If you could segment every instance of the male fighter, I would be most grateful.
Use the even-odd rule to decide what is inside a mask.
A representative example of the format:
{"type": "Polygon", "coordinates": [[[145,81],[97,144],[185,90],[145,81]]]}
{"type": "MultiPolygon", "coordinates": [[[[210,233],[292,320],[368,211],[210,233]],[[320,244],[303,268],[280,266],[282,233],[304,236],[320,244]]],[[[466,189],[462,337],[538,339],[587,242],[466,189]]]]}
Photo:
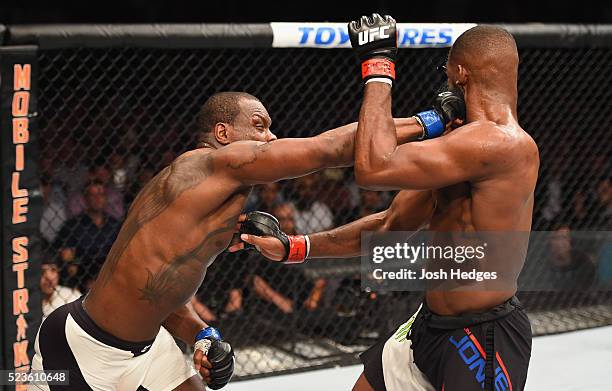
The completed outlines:
{"type": "MultiPolygon", "coordinates": [[[[186,363],[171,335],[195,346],[194,364],[210,388],[220,389],[230,380],[234,364],[233,351],[215,329],[209,327],[186,305],[202,282],[207,268],[228,245],[235,232],[237,221],[253,185],[301,176],[326,167],[346,166],[353,163],[354,140],[357,124],[349,124],[310,138],[277,139],[270,130],[271,120],[265,108],[257,98],[245,93],[226,92],[213,95],[202,107],[199,120],[199,148],[185,153],[154,177],[142,190],[134,201],[118,236],[107,257],[97,280],[85,298],[58,308],[42,324],[37,337],[32,369],[70,370],[70,390],[203,390],[204,386],[193,368],[186,363]]],[[[415,119],[397,119],[400,140],[415,139],[423,133],[415,119]]]]}
{"type": "MultiPolygon", "coordinates": [[[[375,14],[349,24],[350,41],[362,62],[362,77],[366,80],[356,140],[355,172],[358,185],[374,189],[402,189],[387,210],[330,231],[305,236],[310,248],[299,261],[307,257],[346,257],[361,253],[360,232],[398,230],[413,231],[428,223],[430,231],[451,232],[498,231],[530,232],[539,161],[538,149],[534,141],[519,125],[517,119],[517,88],[518,54],[514,38],[502,28],[481,26],[474,27],[460,36],[451,48],[446,66],[449,88],[460,91],[465,97],[467,124],[440,137],[398,146],[391,114],[391,89],[395,76],[396,41],[395,20],[375,14]]],[[[515,289],[492,291],[457,291],[427,290],[422,307],[387,340],[373,346],[361,356],[365,369],[353,388],[357,391],[464,390],[524,390],[531,349],[531,329],[528,319],[514,295],[515,289]]],[[[287,237],[273,226],[273,238],[241,234],[242,240],[258,247],[263,254],[274,260],[286,259],[298,238],[287,237]]],[[[419,118],[427,136],[439,134],[440,121],[427,116],[419,118]]],[[[506,278],[516,281],[517,274],[506,278]]]]}

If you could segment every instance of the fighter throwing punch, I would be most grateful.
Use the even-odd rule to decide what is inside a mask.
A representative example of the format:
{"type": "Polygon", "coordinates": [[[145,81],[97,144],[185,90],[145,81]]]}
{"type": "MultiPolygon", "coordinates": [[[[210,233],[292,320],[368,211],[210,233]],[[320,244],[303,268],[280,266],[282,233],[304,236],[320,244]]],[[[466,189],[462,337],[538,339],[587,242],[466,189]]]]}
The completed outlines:
{"type": "MultiPolygon", "coordinates": [[[[402,189],[387,210],[330,231],[309,235],[304,239],[309,245],[307,257],[343,257],[360,255],[360,231],[415,230],[427,224],[430,230],[439,232],[530,231],[539,162],[538,150],[534,141],[519,125],[517,119],[517,90],[518,54],[514,38],[502,28],[486,26],[474,27],[460,36],[450,50],[446,68],[449,88],[465,96],[467,124],[439,137],[398,146],[391,114],[391,91],[394,80],[397,48],[395,20],[375,14],[348,24],[351,43],[362,63],[362,74],[365,84],[355,147],[355,173],[358,184],[371,189],[402,189]]],[[[508,276],[514,289],[490,291],[457,291],[427,290],[421,308],[388,339],[377,344],[361,355],[365,370],[353,388],[358,391],[460,390],[524,390],[531,349],[531,329],[528,319],[515,296],[517,276],[524,260],[517,260],[514,275],[508,276]],[[468,354],[462,346],[474,347],[468,354]]],[[[277,232],[277,238],[242,235],[243,240],[258,247],[263,254],[274,260],[284,259],[297,239],[288,242],[277,232]]],[[[429,139],[440,134],[439,117],[426,115],[420,118],[429,139]]]]}
{"type": "MultiPolygon", "coordinates": [[[[186,305],[203,281],[206,271],[217,255],[227,247],[234,235],[238,219],[253,185],[305,175],[326,167],[346,166],[353,164],[354,142],[357,124],[350,124],[310,138],[277,140],[270,130],[271,120],[265,108],[257,98],[246,93],[226,92],[213,95],[202,107],[199,120],[199,148],[185,153],[154,177],[142,190],[132,204],[127,217],[93,287],[85,298],[62,306],[49,315],[40,327],[35,346],[32,370],[69,370],[70,390],[204,390],[204,385],[196,373],[197,369],[211,389],[219,389],[229,382],[234,368],[234,355],[230,345],[223,341],[220,333],[207,325],[186,305]],[[172,335],[195,347],[194,368],[186,363],[172,335]]],[[[398,139],[405,141],[419,137],[422,129],[413,118],[397,119],[398,139]]]]}

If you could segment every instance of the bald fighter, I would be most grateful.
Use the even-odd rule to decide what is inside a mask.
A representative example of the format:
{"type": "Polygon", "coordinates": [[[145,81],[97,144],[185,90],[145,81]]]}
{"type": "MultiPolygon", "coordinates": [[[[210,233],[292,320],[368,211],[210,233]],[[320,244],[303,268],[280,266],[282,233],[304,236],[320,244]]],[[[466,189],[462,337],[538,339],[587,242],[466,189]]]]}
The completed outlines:
{"type": "MultiPolygon", "coordinates": [[[[349,124],[314,137],[277,140],[270,130],[272,120],[259,99],[245,93],[227,92],[213,95],[202,107],[199,118],[199,148],[186,152],[155,176],[141,191],[131,206],[128,215],[92,289],[85,298],[60,307],[47,317],[38,332],[32,369],[70,370],[70,390],[204,390],[204,385],[196,373],[197,369],[211,389],[218,389],[228,383],[234,370],[234,353],[217,330],[207,326],[187,304],[203,281],[207,269],[219,253],[226,249],[234,234],[238,219],[253,185],[301,176],[326,167],[352,165],[356,124],[349,124]],[[172,335],[195,347],[194,367],[187,364],[172,335]]],[[[423,132],[416,121],[410,118],[397,120],[398,137],[404,141],[417,138],[423,132]]]]}
{"type": "MultiPolygon", "coordinates": [[[[419,118],[429,139],[399,146],[391,113],[391,90],[395,75],[396,41],[395,20],[376,15],[348,24],[352,45],[362,62],[362,74],[365,84],[355,147],[355,173],[358,184],[369,189],[401,189],[387,210],[330,231],[306,236],[309,247],[308,258],[357,256],[361,252],[360,231],[416,230],[425,225],[432,231],[445,232],[511,231],[530,232],[539,161],[538,149],[534,141],[520,126],[517,119],[517,90],[518,54],[514,38],[502,28],[486,26],[474,27],[460,36],[450,50],[446,66],[449,88],[465,97],[467,124],[440,136],[440,121],[428,115],[419,118]]],[[[524,390],[531,350],[531,330],[528,318],[515,296],[517,277],[524,260],[520,260],[516,274],[508,277],[514,289],[491,291],[459,291],[427,290],[420,310],[387,339],[373,346],[362,355],[364,370],[354,387],[354,391],[473,390],[524,390]]],[[[275,261],[285,259],[297,240],[285,241],[283,232],[274,232],[276,238],[242,235],[243,240],[258,247],[263,254],[275,261]]]]}

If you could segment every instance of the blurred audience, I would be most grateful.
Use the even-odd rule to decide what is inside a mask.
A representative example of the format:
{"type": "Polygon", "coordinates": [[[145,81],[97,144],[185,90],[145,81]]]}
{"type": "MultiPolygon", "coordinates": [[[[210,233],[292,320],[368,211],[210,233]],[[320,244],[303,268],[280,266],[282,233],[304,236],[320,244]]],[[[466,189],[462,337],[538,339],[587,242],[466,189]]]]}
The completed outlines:
{"type": "Polygon", "coordinates": [[[42,304],[43,320],[54,310],[62,305],[73,301],[79,298],[81,294],[79,290],[75,288],[70,288],[65,286],[59,285],[60,275],[58,264],[53,261],[51,257],[43,257],[40,284],[42,299],[42,304]]]}
{"type": "Polygon", "coordinates": [[[43,202],[43,209],[39,226],[40,233],[47,243],[53,243],[62,226],[67,219],[66,206],[67,201],[66,196],[60,187],[51,183],[49,177],[45,175],[41,177],[41,190],[43,202]]]}
{"type": "Polygon", "coordinates": [[[577,246],[574,242],[570,226],[566,223],[557,223],[549,238],[549,245],[548,260],[550,267],[550,276],[553,287],[558,290],[585,290],[591,288],[595,280],[596,267],[593,254],[589,254],[577,246]]]}
{"type": "Polygon", "coordinates": [[[357,203],[353,196],[354,187],[356,186],[353,181],[350,181],[345,178],[345,170],[341,169],[328,169],[323,171],[320,175],[321,180],[318,191],[318,200],[326,205],[334,206],[331,208],[334,218],[334,226],[342,225],[354,220],[356,207],[357,203]]]}
{"type": "Polygon", "coordinates": [[[125,204],[129,206],[133,201],[136,197],[142,188],[155,176],[155,172],[152,166],[142,166],[138,172],[135,179],[130,184],[125,194],[125,204]]]}
{"type": "Polygon", "coordinates": [[[559,215],[562,210],[564,194],[564,177],[566,156],[560,152],[550,157],[549,167],[543,170],[542,175],[545,179],[545,180],[541,182],[544,190],[542,194],[544,198],[542,204],[541,217],[547,224],[551,224],[559,215]]]}
{"type": "Polygon", "coordinates": [[[82,213],[66,221],[62,227],[55,241],[54,247],[58,250],[61,259],[67,267],[68,274],[67,278],[71,286],[79,285],[85,291],[96,277],[98,272],[120,229],[120,222],[105,212],[107,204],[106,187],[100,181],[94,181],[87,185],[84,191],[85,209],[82,213]]]}
{"type": "Polygon", "coordinates": [[[303,234],[321,231],[329,229],[334,226],[334,217],[329,207],[319,199],[318,195],[321,188],[321,182],[319,174],[313,174],[299,178],[294,182],[297,190],[297,199],[295,202],[296,209],[295,218],[296,229],[298,233],[303,234]]]}
{"type": "Polygon", "coordinates": [[[88,174],[87,166],[82,162],[83,148],[81,145],[70,138],[65,138],[61,143],[59,149],[52,152],[55,159],[53,165],[51,182],[61,185],[64,190],[68,194],[79,192],[87,182],[88,174]]]}
{"type": "Polygon", "coordinates": [[[139,165],[138,158],[132,154],[128,154],[126,149],[122,147],[118,147],[113,149],[108,158],[112,187],[125,194],[130,183],[130,180],[135,174],[139,165]]]}
{"type": "Polygon", "coordinates": [[[205,278],[192,301],[195,310],[204,321],[209,322],[213,322],[219,319],[224,319],[237,316],[243,313],[244,307],[244,298],[249,276],[249,252],[243,251],[236,253],[231,253],[225,252],[219,255],[207,270],[205,278]]]}
{"type": "MultiPolygon", "coordinates": [[[[318,278],[313,281],[308,281],[300,268],[267,260],[257,254],[253,259],[256,263],[253,280],[253,286],[256,293],[260,298],[274,305],[284,313],[291,313],[302,306],[310,311],[317,309],[321,303],[327,283],[326,279],[318,278]]],[[[288,202],[277,206],[270,211],[279,221],[282,231],[290,235],[298,234],[295,218],[296,212],[294,206],[288,202]]]]}
{"type": "MultiPolygon", "coordinates": [[[[294,311],[294,297],[299,289],[299,282],[300,272],[282,263],[272,262],[263,257],[257,253],[254,252],[250,260],[254,264],[251,285],[254,292],[260,299],[273,305],[284,313],[290,313],[294,311]]],[[[277,206],[269,210],[279,221],[282,230],[289,235],[296,235],[295,212],[293,205],[286,203],[277,206]]]]}
{"type": "Polygon", "coordinates": [[[270,213],[275,206],[285,201],[281,191],[281,184],[277,182],[274,183],[264,184],[256,187],[249,199],[245,208],[246,212],[257,210],[270,213]]]}
{"type": "MultiPolygon", "coordinates": [[[[122,220],[125,214],[124,196],[120,191],[113,186],[111,173],[108,167],[102,163],[97,163],[90,168],[89,175],[89,182],[96,182],[102,185],[105,190],[105,213],[117,220],[122,220]]],[[[87,208],[87,203],[85,199],[85,195],[82,191],[78,191],[69,195],[68,204],[69,216],[72,217],[79,215],[87,208]]]]}

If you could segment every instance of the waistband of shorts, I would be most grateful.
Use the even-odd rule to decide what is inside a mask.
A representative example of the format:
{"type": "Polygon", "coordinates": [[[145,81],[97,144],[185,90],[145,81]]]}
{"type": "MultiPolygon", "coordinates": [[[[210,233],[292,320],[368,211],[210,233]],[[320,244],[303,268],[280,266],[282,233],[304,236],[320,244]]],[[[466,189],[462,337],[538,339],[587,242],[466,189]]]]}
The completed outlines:
{"type": "Polygon", "coordinates": [[[147,352],[155,340],[155,338],[149,340],[136,342],[126,341],[116,337],[99,327],[87,313],[83,306],[83,301],[85,294],[75,301],[67,305],[69,310],[69,312],[75,321],[85,332],[98,341],[112,347],[122,350],[131,352],[136,356],[141,355],[147,352]]]}
{"type": "Polygon", "coordinates": [[[475,325],[494,321],[507,316],[517,309],[522,309],[522,305],[515,295],[503,303],[492,308],[487,311],[480,313],[466,313],[459,316],[446,316],[438,315],[430,311],[424,300],[419,315],[422,320],[426,322],[428,326],[439,329],[450,330],[462,328],[475,325]]]}

